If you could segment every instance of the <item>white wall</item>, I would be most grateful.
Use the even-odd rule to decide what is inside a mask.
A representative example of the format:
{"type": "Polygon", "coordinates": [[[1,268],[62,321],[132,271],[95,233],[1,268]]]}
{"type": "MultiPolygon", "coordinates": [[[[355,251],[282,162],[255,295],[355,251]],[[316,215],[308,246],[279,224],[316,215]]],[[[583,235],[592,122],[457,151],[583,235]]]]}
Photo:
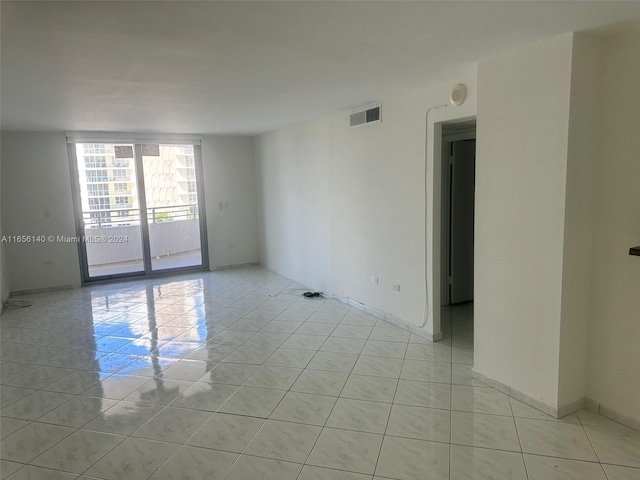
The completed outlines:
{"type": "Polygon", "coordinates": [[[209,255],[210,261],[210,269],[214,270],[220,267],[258,262],[257,200],[256,196],[255,169],[253,154],[253,145],[251,137],[235,136],[203,136],[202,148],[209,255]]]}
{"type": "Polygon", "coordinates": [[[640,421],[640,378],[636,372],[640,361],[640,264],[627,254],[629,247],[640,243],[638,216],[640,167],[637,112],[640,108],[640,96],[636,91],[640,70],[640,25],[608,38],[576,34],[556,38],[479,63],[478,140],[476,219],[475,370],[551,407],[578,406],[585,396],[627,419],[640,421]]]}
{"type": "MultiPolygon", "coordinates": [[[[7,273],[6,260],[5,247],[5,243],[0,243],[0,302],[6,300],[9,294],[9,281],[7,273]]],[[[3,235],[2,221],[1,194],[0,197],[0,240],[3,235]]],[[[0,186],[1,184],[2,156],[0,152],[0,186]]],[[[2,305],[0,305],[0,313],[2,310],[2,305]]],[[[0,139],[0,145],[1,143],[1,137],[0,139]]]]}
{"type": "MultiPolygon", "coordinates": [[[[4,235],[60,235],[75,236],[75,228],[72,204],[70,174],[65,133],[21,132],[2,132],[2,218],[4,235]],[[50,211],[50,217],[45,218],[45,210],[50,211]]],[[[32,244],[6,244],[7,266],[10,278],[10,291],[17,291],[62,286],[80,286],[80,271],[76,244],[48,242],[32,244]],[[44,261],[51,261],[53,265],[45,266],[44,261]]]]}
{"type": "MultiPolygon", "coordinates": [[[[434,122],[475,115],[476,65],[469,65],[461,77],[427,90],[390,99],[382,99],[382,123],[353,129],[349,128],[347,112],[262,135],[255,140],[258,178],[261,262],[268,268],[288,276],[314,289],[354,299],[376,309],[389,313],[412,325],[421,325],[424,319],[425,297],[425,169],[428,162],[429,176],[433,175],[434,122]],[[425,140],[427,128],[425,114],[430,107],[446,103],[451,87],[458,82],[466,83],[471,94],[463,107],[434,110],[429,118],[429,158],[426,162],[425,140]],[[392,292],[392,283],[400,283],[400,292],[392,292]],[[371,276],[379,277],[379,284],[371,284],[371,276]]],[[[427,191],[427,213],[433,214],[433,199],[439,192],[427,191]]],[[[432,314],[424,330],[428,334],[435,332],[432,314]]],[[[430,230],[427,242],[430,253],[435,248],[433,234],[430,230]]],[[[432,256],[427,269],[433,275],[432,256]]],[[[433,297],[431,281],[429,296],[433,297]]]]}
{"type": "Polygon", "coordinates": [[[562,280],[565,189],[566,179],[571,71],[572,36],[564,35],[480,62],[478,68],[478,93],[475,252],[475,370],[548,405],[557,406],[562,280]]]}
{"type": "Polygon", "coordinates": [[[263,265],[316,290],[328,293],[332,293],[331,224],[332,201],[329,194],[331,177],[331,133],[334,123],[329,117],[260,136],[255,139],[257,186],[259,201],[260,260],[263,265]]]}
{"type": "Polygon", "coordinates": [[[595,203],[594,186],[594,172],[598,149],[598,125],[601,67],[600,42],[598,38],[575,34],[573,38],[571,65],[571,82],[565,205],[564,245],[560,342],[558,405],[567,405],[581,400],[586,396],[587,374],[587,341],[590,307],[593,254],[594,207],[595,203]]]}
{"type": "Polygon", "coordinates": [[[596,173],[595,250],[589,343],[588,396],[612,410],[640,421],[640,376],[638,372],[640,361],[640,258],[627,255],[629,247],[640,245],[640,134],[640,121],[638,115],[640,111],[640,95],[638,91],[640,76],[640,26],[634,30],[605,39],[603,43],[603,67],[602,111],[600,137],[600,159],[596,173]]]}
{"type": "MultiPolygon", "coordinates": [[[[2,235],[58,235],[75,236],[68,154],[65,133],[19,132],[2,132],[1,152],[2,156],[2,235]],[[49,209],[50,217],[45,219],[44,211],[49,209]]],[[[211,268],[228,265],[254,262],[258,261],[255,182],[252,140],[248,137],[223,137],[205,136],[202,147],[210,263],[211,268]],[[218,209],[218,202],[223,202],[223,210],[218,209]]],[[[11,282],[9,287],[11,291],[27,290],[71,285],[75,287],[80,286],[80,269],[76,244],[47,243],[26,245],[6,244],[6,262],[11,282]],[[46,259],[54,263],[48,267],[44,265],[46,259]]]]}

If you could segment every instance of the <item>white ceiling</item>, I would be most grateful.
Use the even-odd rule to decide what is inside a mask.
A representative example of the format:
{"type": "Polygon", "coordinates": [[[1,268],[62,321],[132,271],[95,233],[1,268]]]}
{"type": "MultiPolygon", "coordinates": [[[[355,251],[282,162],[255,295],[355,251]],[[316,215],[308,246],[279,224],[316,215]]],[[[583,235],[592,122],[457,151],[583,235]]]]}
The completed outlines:
{"type": "Polygon", "coordinates": [[[456,77],[467,63],[552,35],[595,28],[640,18],[640,2],[554,2],[459,2],[455,1],[433,2],[241,2],[15,2],[1,1],[1,127],[6,130],[92,130],[107,131],[252,134],[348,109],[456,77]]]}

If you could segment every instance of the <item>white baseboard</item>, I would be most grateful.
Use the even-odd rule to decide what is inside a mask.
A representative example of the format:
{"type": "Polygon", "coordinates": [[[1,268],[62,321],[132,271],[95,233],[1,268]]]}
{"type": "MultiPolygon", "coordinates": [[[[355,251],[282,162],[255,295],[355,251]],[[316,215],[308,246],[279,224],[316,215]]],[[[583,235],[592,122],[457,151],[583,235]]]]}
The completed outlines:
{"type": "Polygon", "coordinates": [[[73,285],[59,285],[61,286],[45,287],[32,289],[28,289],[15,291],[10,292],[9,298],[19,296],[34,294],[44,293],[48,293],[57,291],[73,289],[73,285]]]}
{"type": "Polygon", "coordinates": [[[337,295],[332,295],[332,298],[355,308],[382,320],[392,324],[432,342],[441,341],[443,337],[442,333],[435,335],[433,335],[421,328],[391,314],[368,306],[360,302],[358,302],[350,298],[337,295]]]}
{"type": "Polygon", "coordinates": [[[501,392],[507,395],[509,395],[510,388],[506,385],[478,372],[472,368],[472,378],[473,378],[501,392]]]}
{"type": "Polygon", "coordinates": [[[627,416],[605,406],[592,399],[588,398],[586,400],[586,408],[601,415],[635,430],[640,431],[640,420],[627,416]]]}
{"type": "Polygon", "coordinates": [[[489,377],[472,368],[472,377],[507,395],[512,397],[554,418],[561,418],[584,408],[588,403],[585,397],[569,404],[557,406],[550,405],[521,392],[503,383],[489,377]]]}
{"type": "Polygon", "coordinates": [[[247,262],[249,263],[236,264],[217,266],[210,269],[210,271],[217,271],[235,269],[248,267],[253,266],[258,266],[261,264],[258,262],[247,262]]]}
{"type": "Polygon", "coordinates": [[[586,397],[582,397],[582,398],[571,403],[564,405],[559,406],[557,410],[557,418],[561,418],[565,416],[580,410],[586,408],[586,397]]]}

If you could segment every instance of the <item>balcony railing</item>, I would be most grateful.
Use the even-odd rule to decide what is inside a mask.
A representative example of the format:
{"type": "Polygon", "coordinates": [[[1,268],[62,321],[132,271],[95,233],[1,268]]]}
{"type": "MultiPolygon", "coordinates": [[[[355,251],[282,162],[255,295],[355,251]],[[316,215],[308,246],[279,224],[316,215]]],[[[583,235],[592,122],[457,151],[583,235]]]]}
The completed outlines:
{"type": "Polygon", "coordinates": [[[186,220],[198,218],[198,204],[188,204],[188,205],[164,207],[155,207],[147,209],[148,219],[150,223],[158,223],[181,220],[186,220]]]}
{"type": "MultiPolygon", "coordinates": [[[[87,210],[83,211],[83,221],[86,228],[104,228],[134,225],[140,224],[140,210],[136,208],[117,208],[115,209],[103,209],[87,210]]],[[[152,207],[147,209],[147,219],[149,223],[160,223],[195,219],[199,218],[198,206],[196,203],[178,206],[152,207]]]]}

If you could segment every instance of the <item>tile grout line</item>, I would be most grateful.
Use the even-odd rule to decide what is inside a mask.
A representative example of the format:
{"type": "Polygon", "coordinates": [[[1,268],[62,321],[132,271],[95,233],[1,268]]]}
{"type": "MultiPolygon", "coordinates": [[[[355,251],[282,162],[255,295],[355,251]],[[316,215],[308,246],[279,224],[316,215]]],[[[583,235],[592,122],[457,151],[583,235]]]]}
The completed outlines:
{"type": "MultiPolygon", "coordinates": [[[[232,292],[241,285],[250,284],[253,289],[254,287],[254,292],[246,292],[248,291],[241,292],[245,295],[243,297],[235,298],[232,303],[224,307],[218,308],[215,313],[220,312],[239,302],[246,298],[250,297],[253,293],[260,291],[259,295],[261,296],[266,295],[265,291],[269,292],[267,285],[269,285],[273,282],[277,282],[277,279],[272,280],[260,281],[254,281],[251,276],[245,276],[241,282],[233,282],[233,284],[227,285],[226,284],[224,292],[232,292]]],[[[311,454],[322,432],[326,427],[329,418],[333,412],[344,390],[349,377],[353,374],[353,371],[357,363],[360,359],[364,357],[370,356],[363,354],[363,350],[370,339],[373,333],[377,327],[377,321],[371,328],[371,329],[363,347],[358,354],[356,360],[350,370],[349,374],[338,395],[329,415],[321,428],[320,433],[316,439],[307,457],[307,461],[311,454]]],[[[93,388],[93,386],[88,389],[78,394],[74,393],[72,397],[61,404],[50,410],[34,420],[25,420],[26,422],[24,425],[14,432],[7,436],[7,438],[34,423],[50,425],[64,427],[69,428],[68,425],[54,423],[40,422],[39,420],[60,408],[61,408],[70,403],[75,399],[84,397],[89,398],[84,395],[85,392],[93,388]]],[[[390,409],[385,428],[385,430],[382,436],[383,438],[376,462],[376,466],[374,470],[374,475],[379,461],[383,443],[386,436],[395,437],[397,436],[393,435],[387,435],[388,425],[389,427],[391,413],[395,404],[395,399],[399,386],[399,382],[402,375],[402,371],[405,365],[407,358],[407,348],[405,348],[404,356],[402,359],[400,374],[400,377],[395,379],[396,381],[396,386],[392,402],[391,403],[390,409]]],[[[330,338],[332,338],[332,334],[338,326],[342,324],[346,315],[354,309],[350,308],[345,311],[338,324],[334,324],[333,330],[326,337],[324,341],[320,347],[316,349],[309,349],[315,352],[311,358],[303,368],[293,382],[294,384],[300,376],[304,371],[317,371],[314,369],[307,369],[308,365],[316,358],[322,347],[328,340],[330,338]]],[[[115,434],[115,436],[127,437],[115,446],[108,452],[104,455],[109,455],[109,453],[122,444],[122,442],[126,441],[126,438],[139,438],[132,435],[141,428],[148,424],[151,420],[155,418],[162,412],[168,409],[169,406],[172,406],[170,401],[170,403],[159,405],[160,409],[158,412],[147,420],[139,427],[130,434],[126,435],[115,434]]],[[[209,416],[206,422],[201,425],[196,430],[186,441],[180,443],[166,442],[173,445],[177,445],[177,449],[165,462],[160,465],[156,471],[161,468],[180,451],[183,447],[187,446],[187,441],[194,436],[196,432],[200,431],[204,424],[210,420],[217,412],[208,412],[209,416]]],[[[281,312],[275,317],[271,319],[257,331],[252,331],[252,335],[245,341],[245,343],[256,336],[258,332],[259,333],[280,333],[278,332],[263,332],[262,330],[270,323],[276,320],[279,316],[297,303],[298,302],[293,302],[285,307],[281,307],[281,312]]],[[[221,333],[228,330],[233,325],[239,321],[244,318],[252,312],[260,309],[265,304],[271,300],[267,299],[260,304],[256,306],[251,306],[251,309],[247,311],[240,317],[233,321],[233,323],[225,324],[223,329],[219,332],[221,333]]],[[[454,357],[453,342],[450,347],[451,349],[449,353],[450,355],[450,367],[451,373],[450,392],[449,413],[453,412],[452,408],[453,394],[453,388],[454,384],[453,379],[453,371],[454,367],[453,358],[454,357]]],[[[39,455],[36,458],[58,445],[73,435],[79,430],[87,430],[83,428],[83,427],[92,422],[98,416],[96,416],[79,427],[69,427],[73,429],[70,434],[55,443],[39,455]]],[[[583,421],[579,418],[579,422],[582,428],[582,430],[586,436],[593,451],[597,460],[595,461],[590,461],[587,463],[598,463],[603,471],[605,470],[601,461],[600,461],[598,453],[596,452],[590,437],[589,436],[586,431],[586,427],[583,421]]],[[[136,307],[137,303],[135,299],[134,293],[137,287],[133,285],[131,288],[126,290],[126,292],[131,292],[124,296],[124,300],[132,303],[130,304],[135,306],[131,310],[138,308],[142,307],[136,307]]],[[[224,284],[224,281],[212,283],[208,283],[206,287],[199,290],[192,290],[189,295],[195,296],[199,292],[203,294],[212,290],[212,286],[224,284]]],[[[522,457],[524,454],[522,451],[522,443],[519,432],[517,427],[516,418],[514,412],[513,404],[510,402],[511,417],[516,425],[516,431],[521,452],[522,457]]],[[[454,445],[452,440],[452,417],[450,420],[450,436],[448,444],[449,444],[449,462],[450,468],[449,475],[451,478],[452,445],[454,445]]],[[[50,344],[45,345],[29,344],[24,344],[18,343],[19,345],[30,346],[34,348],[33,352],[34,351],[43,350],[51,346],[55,346],[55,342],[50,344]]],[[[87,372],[91,372],[91,370],[86,370],[79,368],[71,368],[69,369],[74,371],[64,375],[59,379],[55,380],[50,383],[56,383],[62,379],[79,371],[87,372]]],[[[118,373],[125,368],[127,367],[125,366],[113,372],[106,372],[109,374],[104,378],[97,383],[103,382],[102,381],[112,377],[121,375],[123,374],[118,373]]],[[[303,322],[299,323],[295,330],[288,334],[288,338],[295,334],[295,333],[300,327],[306,323],[308,319],[313,313],[309,315],[305,311],[306,318],[303,322]]],[[[101,351],[99,352],[103,355],[100,358],[113,354],[133,355],[122,352],[118,352],[118,349],[107,352],[101,351]]],[[[171,305],[178,305],[180,302],[179,298],[182,298],[176,294],[175,299],[171,304],[162,305],[164,306],[160,310],[167,308],[171,305]]],[[[259,368],[266,365],[266,361],[277,351],[283,347],[281,343],[280,346],[276,348],[276,350],[268,356],[266,360],[257,365],[259,368]]],[[[174,322],[177,322],[180,317],[187,314],[185,313],[181,313],[176,315],[174,319],[167,321],[160,325],[163,325],[174,322]]],[[[108,335],[99,335],[98,338],[106,338],[112,336],[112,334],[116,336],[114,332],[125,329],[127,324],[122,324],[121,323],[122,327],[108,335]]],[[[38,391],[45,391],[51,393],[64,393],[45,390],[48,385],[46,385],[40,389],[34,389],[34,391],[30,393],[25,398],[34,393],[38,391]]],[[[202,348],[206,348],[209,342],[203,341],[199,341],[196,350],[202,348]]],[[[32,364],[27,362],[27,364],[32,365],[38,365],[34,370],[41,368],[39,367],[49,366],[53,368],[67,368],[69,367],[57,367],[50,365],[46,365],[32,364]]],[[[289,387],[285,394],[278,402],[272,411],[273,412],[281,403],[287,393],[291,391],[291,387],[289,387]]],[[[128,398],[128,395],[123,398],[113,399],[116,403],[108,408],[112,408],[120,402],[125,401],[124,398],[128,398]]],[[[174,358],[174,363],[182,359],[186,359],[189,354],[174,358]]],[[[20,360],[18,359],[14,358],[9,360],[4,360],[1,362],[8,362],[23,363],[19,361],[15,362],[15,360],[20,360]]],[[[156,376],[147,378],[143,385],[150,383],[156,376]]],[[[22,469],[26,466],[34,466],[32,461],[21,465],[24,465],[19,468],[22,469]]],[[[19,399],[5,406],[5,408],[13,404],[21,402],[24,399],[19,399]]],[[[271,418],[266,418],[263,424],[258,431],[259,432],[261,431],[266,423],[271,418]]],[[[553,456],[541,455],[542,457],[557,458],[567,458],[565,457],[557,456],[553,456]]],[[[69,324],[82,321],[82,319],[69,320],[69,324]]],[[[177,408],[182,408],[193,411],[200,411],[200,410],[188,408],[189,407],[174,407],[177,408]]],[[[75,302],[79,305],[91,304],[83,300],[83,302],[75,302]]],[[[373,374],[365,375],[368,376],[378,378],[380,375],[373,374]]],[[[188,328],[190,330],[195,330],[199,327],[197,323],[196,326],[188,328]]],[[[101,434],[110,435],[114,435],[114,434],[106,432],[96,432],[101,434]]],[[[32,329],[35,331],[48,331],[50,330],[44,329],[32,329]]],[[[191,385],[197,383],[200,379],[194,381],[190,380],[191,385]]],[[[176,293],[178,288],[170,290],[170,293],[176,293]]],[[[259,322],[256,322],[253,328],[259,328],[259,322]]],[[[340,430],[353,431],[353,430],[342,429],[341,427],[335,427],[340,430]]],[[[453,336],[453,324],[451,329],[452,335],[452,342],[454,341],[453,336]]],[[[489,450],[500,451],[500,449],[486,448],[489,450]]],[[[528,473],[525,461],[525,471],[528,478],[528,473]]],[[[394,358],[392,357],[380,356],[379,358],[394,358]]],[[[63,357],[67,355],[67,352],[59,356],[63,357]]],[[[108,320],[105,320],[105,322],[98,322],[93,324],[105,323],[108,320]]],[[[397,437],[402,438],[409,438],[398,435],[397,437]]],[[[96,462],[94,462],[92,466],[101,460],[104,456],[103,457],[96,462]]],[[[255,434],[252,440],[246,445],[248,446],[255,437],[255,434]]],[[[14,320],[18,317],[13,317],[9,320],[14,320]]],[[[141,358],[148,357],[148,352],[146,356],[141,356],[141,358]]],[[[121,315],[119,314],[115,314],[115,318],[121,315]]],[[[410,343],[410,339],[406,343],[408,346],[410,343]]],[[[216,362],[217,366],[223,362],[216,362]]],[[[273,305],[269,305],[268,308],[274,307],[273,305]]],[[[246,451],[247,447],[246,446],[242,452],[246,451]]],[[[11,327],[14,328],[18,328],[23,329],[22,327],[11,327]]],[[[188,332],[184,332],[180,335],[184,335],[188,332]]],[[[324,323],[322,322],[310,322],[313,323],[324,323]]],[[[427,382],[430,383],[441,383],[439,382],[427,382]]],[[[302,469],[301,471],[298,476],[302,475],[302,469]]],[[[249,380],[244,380],[243,384],[249,380]]],[[[483,447],[473,447],[476,448],[485,448],[483,447]]],[[[138,360],[135,360],[131,363],[134,363],[138,360]]],[[[373,355],[374,358],[379,356],[373,355]]],[[[151,287],[155,290],[155,286],[151,287]]],[[[176,342],[180,339],[176,338],[176,342]]],[[[155,475],[154,471],[151,475],[155,475]]],[[[303,466],[306,465],[306,460],[303,466]]],[[[240,388],[242,385],[236,387],[240,388]]],[[[338,338],[344,338],[342,337],[335,337],[338,338]]],[[[344,337],[347,338],[353,338],[351,337],[344,337]]],[[[292,423],[298,423],[296,422],[289,422],[292,423]]],[[[264,458],[270,458],[268,457],[261,457],[264,458]]],[[[291,323],[297,323],[296,321],[291,323]]],[[[206,376],[208,372],[204,374],[206,376]]],[[[20,378],[17,375],[16,378],[20,378]]],[[[19,386],[14,388],[20,388],[19,386]]],[[[269,388],[268,386],[263,388],[269,388]]],[[[492,415],[491,413],[486,415],[492,415]]],[[[241,456],[244,453],[240,453],[241,456]]],[[[15,462],[19,464],[21,462],[15,462]]],[[[605,472],[604,472],[606,477],[606,470],[605,472]]],[[[21,356],[26,356],[26,354],[21,356]]],[[[269,417],[272,415],[270,413],[269,417]]],[[[225,476],[229,473],[227,472],[225,476]]],[[[246,307],[242,307],[243,309],[246,307]]],[[[179,325],[176,327],[180,327],[179,325]]],[[[4,315],[3,318],[4,321],[4,315]]]]}
{"type": "Polygon", "coordinates": [[[606,472],[603,466],[599,456],[585,427],[585,425],[578,415],[576,415],[582,429],[583,433],[587,439],[588,442],[593,451],[595,456],[598,461],[599,465],[605,476],[607,478],[609,477],[606,472]]]}
{"type": "Polygon", "coordinates": [[[450,357],[451,365],[450,369],[451,375],[450,394],[449,411],[450,422],[449,437],[449,479],[451,480],[452,474],[452,462],[453,428],[453,340],[454,336],[453,315],[452,308],[449,304],[449,328],[451,339],[451,350],[450,357]]]}
{"type": "MultiPolygon", "coordinates": [[[[81,427],[75,427],[75,430],[65,437],[50,447],[32,460],[27,464],[25,465],[32,465],[37,468],[37,465],[33,465],[31,462],[54,447],[72,435],[78,431],[82,429],[82,425],[81,427]]],[[[139,428],[132,432],[133,433],[124,437],[127,437],[124,439],[116,445],[103,456],[91,465],[85,472],[107,455],[128,438],[131,438],[134,432],[139,430],[139,428]]],[[[163,407],[156,415],[152,417],[144,424],[140,427],[141,428],[148,423],[168,407],[168,404],[164,405],[162,405],[163,407]]],[[[65,402],[57,407],[56,407],[50,411],[52,411],[69,402],[73,400],[73,398],[76,398],[82,395],[83,391],[79,394],[74,394],[74,397],[65,402]]],[[[100,432],[96,432],[98,433],[108,435],[119,436],[123,436],[121,435],[116,435],[108,433],[100,432]]],[[[94,419],[91,419],[83,425],[83,426],[91,422],[94,419]]],[[[86,391],[87,391],[92,388],[93,388],[93,384],[92,386],[85,390],[86,391]]],[[[46,412],[46,413],[41,416],[44,416],[46,415],[50,412],[46,412]]],[[[150,382],[155,376],[149,380],[150,382]]],[[[58,380],[55,380],[55,381],[51,383],[54,383],[58,380]]],[[[25,427],[29,424],[22,426],[25,427]]],[[[145,382],[143,385],[147,383],[149,382],[145,382]]],[[[25,468],[23,467],[18,470],[25,468]]],[[[110,376],[106,377],[105,378],[105,379],[109,377],[110,376]]],[[[138,437],[134,437],[132,438],[136,438],[138,437]]],[[[54,393],[56,392],[51,392],[54,393]]],[[[180,446],[178,449],[179,450],[180,446]]]]}
{"type": "MultiPolygon", "coordinates": [[[[304,467],[308,465],[313,466],[307,463],[320,437],[324,431],[327,423],[337,404],[345,387],[347,382],[353,371],[361,355],[362,350],[364,349],[364,344],[348,374],[344,384],[342,386],[331,409],[326,419],[323,424],[319,433],[305,460],[302,468],[297,477],[298,480],[302,474],[304,467]]],[[[339,322],[333,330],[334,332],[338,325],[340,325],[349,312],[351,312],[353,307],[349,307],[341,317],[339,322]]],[[[329,335],[320,348],[326,343],[330,337],[329,335]]],[[[368,339],[373,331],[373,327],[367,338],[368,339]]],[[[344,471],[339,469],[335,469],[339,471],[344,471]]],[[[366,346],[366,339],[365,344],[366,346]]]]}
{"type": "MultiPolygon", "coordinates": [[[[207,423],[217,414],[224,414],[217,411],[238,391],[239,387],[240,388],[252,377],[259,368],[265,364],[265,362],[274,354],[271,354],[266,360],[259,365],[257,369],[253,372],[251,376],[240,385],[237,388],[216,410],[216,411],[211,414],[208,420],[201,425],[185,442],[184,445],[187,445],[188,441],[196,435],[204,426],[207,423]]],[[[244,451],[239,454],[235,460],[227,470],[221,479],[222,480],[227,477],[228,473],[232,470],[241,457],[243,453],[251,442],[255,439],[258,434],[262,429],[266,423],[268,419],[266,417],[265,421],[244,448],[243,450],[244,451]]],[[[257,332],[256,332],[252,335],[239,346],[243,346],[248,341],[252,338],[254,337],[257,332]]],[[[234,324],[239,321],[247,315],[248,313],[228,326],[226,330],[234,324]]],[[[160,470],[170,459],[169,459],[160,467],[156,471],[160,470]]],[[[250,292],[249,294],[242,298],[244,298],[252,294],[250,292]]],[[[257,307],[250,311],[253,311],[259,307],[257,307]]],[[[260,417],[251,417],[254,418],[262,418],[260,417]]],[[[293,334],[289,334],[289,338],[293,334]]],[[[231,354],[235,353],[236,349],[231,354]]],[[[222,360],[219,364],[223,363],[223,361],[222,360]]],[[[274,406],[274,411],[276,407],[277,409],[277,404],[275,408],[274,406]]],[[[247,416],[245,415],[238,415],[241,416],[247,416]]],[[[266,303],[266,301],[262,303],[266,303]]],[[[278,404],[280,403],[279,401],[278,404]]],[[[235,453],[237,452],[232,452],[235,453]]]]}
{"type": "MultiPolygon", "coordinates": [[[[351,368],[345,382],[338,393],[336,400],[333,405],[322,426],[320,431],[307,455],[302,467],[296,478],[299,479],[311,455],[320,437],[324,431],[327,423],[337,404],[341,394],[345,387],[349,377],[351,373],[355,367],[360,356],[358,353],[358,357],[351,368]]],[[[345,311],[340,320],[332,332],[333,332],[346,316],[350,310],[350,308],[345,311]]],[[[322,348],[327,341],[330,337],[329,335],[323,344],[318,348],[322,348]]],[[[310,364],[312,360],[308,363],[310,364]]]]}
{"type": "MultiPolygon", "coordinates": [[[[127,435],[116,434],[112,433],[89,430],[84,430],[85,431],[106,435],[125,437],[120,442],[102,456],[84,471],[78,475],[83,475],[100,461],[124,442],[128,439],[132,438],[135,439],[139,439],[153,441],[157,441],[155,440],[149,439],[141,437],[133,437],[134,433],[142,428],[146,425],[153,419],[169,407],[169,404],[164,405],[156,404],[148,404],[151,405],[162,407],[160,410],[142,425],[131,433],[127,435]]],[[[72,435],[78,431],[83,430],[82,428],[92,422],[98,415],[84,424],[80,427],[74,427],[77,429],[68,436],[64,438],[54,445],[50,447],[47,451],[53,448],[64,440],[72,435]]],[[[154,380],[158,376],[155,376],[150,378],[147,382],[143,383],[139,388],[154,380]]],[[[177,447],[179,448],[169,457],[171,458],[179,451],[181,447],[177,447]]],[[[75,394],[74,399],[80,396],[83,394],[75,394]]],[[[174,445],[176,444],[173,442],[162,442],[167,443],[174,445]]],[[[38,466],[31,463],[27,464],[32,466],[39,467],[38,466]]],[[[125,401],[124,398],[118,400],[118,402],[125,401]]],[[[40,454],[37,458],[47,452],[46,451],[40,454]]],[[[136,388],[131,393],[135,392],[138,389],[136,388]]],[[[67,403],[73,400],[73,398],[66,402],[67,403]]],[[[109,408],[115,407],[115,404],[110,407],[109,408]]],[[[93,387],[94,386],[88,388],[87,391],[93,387]]],[[[76,472],[68,472],[74,474],[76,472]]],[[[106,377],[104,380],[110,377],[106,377]]],[[[124,397],[128,397],[129,394],[124,397]]],[[[156,473],[154,471],[152,475],[156,473]]],[[[51,425],[56,425],[55,423],[51,425]]],[[[38,468],[44,468],[40,467],[38,468]]],[[[44,467],[45,468],[49,467],[44,467]]]]}
{"type": "MultiPolygon", "coordinates": [[[[291,388],[293,385],[306,369],[306,365],[304,368],[302,368],[300,372],[289,388],[277,404],[272,410],[268,417],[267,418],[266,417],[264,422],[258,430],[244,448],[242,452],[241,452],[233,463],[229,468],[222,478],[221,480],[225,480],[223,479],[226,478],[228,474],[233,468],[247,449],[251,443],[257,436],[262,430],[270,418],[270,417],[273,413],[278,407],[287,394],[291,391],[291,388]]],[[[313,314],[310,315],[306,317],[306,318],[294,332],[298,330],[313,314]]],[[[313,357],[307,362],[307,366],[308,365],[319,351],[320,350],[317,350],[313,357]]],[[[274,354],[271,354],[260,366],[264,366],[266,361],[274,354]]],[[[285,341],[277,348],[282,348],[282,346],[286,341],[285,339],[285,341]]],[[[292,338],[290,337],[295,333],[291,333],[288,338],[292,338]]],[[[221,408],[224,404],[224,403],[220,406],[221,408]]],[[[304,464],[301,470],[301,472],[303,467],[304,469],[304,464]]],[[[287,310],[286,308],[282,311],[287,310]]],[[[323,341],[323,345],[326,341],[326,339],[324,343],[323,341]]],[[[242,384],[246,383],[246,381],[242,384]]],[[[317,439],[316,437],[316,441],[317,443],[317,439]]],[[[325,301],[323,304],[326,303],[325,301]]],[[[314,310],[317,311],[318,309],[314,310]]],[[[322,431],[321,429],[320,434],[322,431]]],[[[278,316],[274,317],[277,318],[277,317],[278,316]]],[[[318,347],[321,348],[321,347],[322,346],[318,347]]],[[[315,447],[315,442],[314,445],[315,447]]],[[[260,457],[263,458],[265,457],[260,457]]]]}
{"type": "Polygon", "coordinates": [[[513,410],[513,405],[511,401],[511,397],[508,397],[508,399],[512,414],[512,416],[520,450],[522,460],[524,468],[526,478],[529,480],[529,474],[527,465],[525,460],[524,453],[517,423],[515,413],[513,410]]]}
{"type": "Polygon", "coordinates": [[[396,380],[396,385],[391,403],[391,405],[384,432],[382,436],[381,442],[373,472],[371,476],[375,476],[382,451],[384,444],[387,430],[389,425],[390,419],[395,403],[395,399],[399,385],[400,379],[402,375],[402,371],[406,358],[410,337],[409,333],[406,344],[404,356],[403,355],[400,371],[396,380]]]}

